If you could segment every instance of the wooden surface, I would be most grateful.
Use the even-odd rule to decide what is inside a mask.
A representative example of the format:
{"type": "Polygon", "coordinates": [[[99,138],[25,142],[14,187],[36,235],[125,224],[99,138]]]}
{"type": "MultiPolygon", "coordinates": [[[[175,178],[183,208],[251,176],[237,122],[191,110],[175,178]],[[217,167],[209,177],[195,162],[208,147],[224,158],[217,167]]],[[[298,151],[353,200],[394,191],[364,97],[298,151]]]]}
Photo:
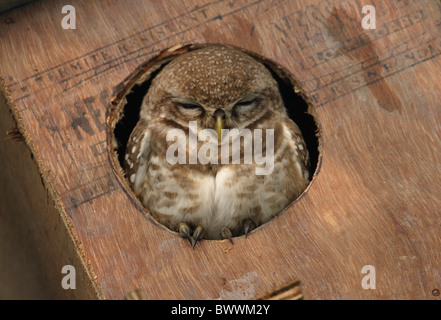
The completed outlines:
{"type": "Polygon", "coordinates": [[[8,137],[0,137],[0,161],[2,168],[0,172],[1,189],[0,198],[0,300],[7,299],[92,299],[100,296],[93,282],[93,275],[89,274],[81,255],[81,251],[70,227],[66,222],[51,194],[44,186],[41,175],[29,149],[24,142],[22,136],[17,132],[13,137],[11,133],[16,124],[0,90],[0,130],[2,134],[9,132],[8,137]],[[61,280],[66,274],[61,273],[64,265],[75,265],[77,287],[82,290],[64,290],[61,285],[61,280]]]}
{"type": "Polygon", "coordinates": [[[440,88],[441,48],[441,6],[439,1],[332,1],[151,1],[70,1],[76,8],[77,30],[64,30],[61,26],[63,1],[39,1],[0,16],[0,74],[14,104],[12,110],[41,173],[49,195],[54,198],[60,216],[81,252],[81,265],[86,266],[99,297],[122,299],[130,292],[140,289],[146,298],[222,299],[259,297],[295,279],[302,281],[304,299],[435,299],[431,291],[441,288],[441,166],[441,92],[440,88]],[[314,104],[312,109],[320,128],[320,158],[314,179],[304,194],[280,216],[246,239],[236,239],[234,247],[227,241],[203,241],[193,251],[185,241],[147,219],[114,175],[107,150],[106,115],[113,90],[140,65],[165,49],[182,43],[230,43],[262,55],[285,67],[297,78],[314,104]],[[361,9],[364,4],[375,5],[377,30],[361,29],[361,9]],[[362,289],[362,267],[372,264],[376,271],[376,289],[362,289]]]}

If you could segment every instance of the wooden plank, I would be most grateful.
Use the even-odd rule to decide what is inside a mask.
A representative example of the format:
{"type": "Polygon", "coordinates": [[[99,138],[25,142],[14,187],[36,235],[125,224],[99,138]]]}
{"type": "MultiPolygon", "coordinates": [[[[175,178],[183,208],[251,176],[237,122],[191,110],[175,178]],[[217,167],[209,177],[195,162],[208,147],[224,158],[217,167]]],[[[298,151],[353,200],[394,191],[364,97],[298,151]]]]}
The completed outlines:
{"type": "Polygon", "coordinates": [[[0,173],[0,179],[2,186],[0,196],[0,299],[95,299],[101,296],[99,287],[92,274],[88,274],[83,253],[70,225],[63,221],[63,216],[53,197],[44,185],[40,172],[29,149],[24,142],[23,138],[16,130],[12,130],[16,125],[2,92],[0,96],[0,131],[2,135],[0,139],[0,162],[3,168],[0,173]],[[66,274],[61,271],[65,265],[75,266],[77,287],[81,290],[66,290],[62,288],[61,283],[66,274]],[[4,137],[5,132],[9,132],[9,136],[4,137]],[[15,132],[15,137],[11,136],[11,132],[15,132]]]}
{"type": "Polygon", "coordinates": [[[293,281],[267,294],[256,299],[257,300],[299,300],[303,299],[303,296],[300,281],[296,280],[293,281]]]}
{"type": "Polygon", "coordinates": [[[40,1],[0,15],[0,73],[11,96],[13,113],[38,166],[49,195],[57,201],[61,221],[71,226],[84,254],[81,260],[102,290],[101,298],[122,299],[130,292],[140,288],[146,298],[166,298],[203,299],[258,297],[295,279],[302,281],[304,299],[431,299],[433,290],[441,286],[440,262],[441,153],[440,100],[440,41],[441,9],[438,1],[370,1],[376,9],[376,30],[362,30],[361,25],[363,1],[344,2],[328,0],[270,1],[147,1],[70,1],[76,9],[77,30],[64,30],[61,26],[63,1],[40,1]],[[259,54],[283,66],[296,77],[314,104],[312,109],[320,128],[320,158],[315,176],[307,191],[282,214],[246,239],[237,239],[233,247],[228,241],[202,241],[195,251],[174,234],[148,220],[124,190],[112,170],[107,152],[106,115],[113,90],[140,65],[165,49],[175,45],[206,42],[231,44],[259,54]],[[377,289],[362,289],[362,268],[367,265],[375,266],[377,289]]]}

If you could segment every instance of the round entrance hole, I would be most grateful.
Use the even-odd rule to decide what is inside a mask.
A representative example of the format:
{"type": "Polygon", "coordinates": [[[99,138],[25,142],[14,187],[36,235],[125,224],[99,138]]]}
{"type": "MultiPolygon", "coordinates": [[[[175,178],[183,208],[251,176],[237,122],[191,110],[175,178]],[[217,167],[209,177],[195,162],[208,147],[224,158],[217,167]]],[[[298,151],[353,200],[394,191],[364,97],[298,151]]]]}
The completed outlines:
{"type": "MultiPolygon", "coordinates": [[[[133,163],[139,159],[151,156],[141,144],[132,144],[146,136],[131,135],[140,119],[140,112],[143,100],[152,85],[152,81],[175,59],[196,50],[204,50],[214,45],[189,45],[181,47],[175,47],[164,51],[154,58],[141,66],[118,87],[110,108],[108,117],[109,133],[110,158],[120,180],[128,193],[142,209],[146,217],[175,232],[194,240],[197,228],[201,226],[203,231],[200,235],[206,239],[213,240],[224,238],[232,238],[243,235],[253,229],[257,229],[268,221],[256,222],[257,218],[245,218],[239,222],[237,227],[219,228],[218,236],[204,229],[204,223],[195,223],[191,220],[186,220],[192,213],[188,211],[189,205],[183,208],[170,201],[167,211],[168,216],[175,206],[176,213],[182,216],[181,223],[168,223],[166,218],[162,219],[160,212],[154,212],[147,204],[145,198],[138,197],[139,191],[139,183],[137,193],[134,187],[138,182],[131,169],[148,170],[145,166],[133,163]],[[146,152],[137,157],[136,150],[146,152]],[[129,139],[133,140],[128,150],[129,139]]],[[[304,142],[302,146],[294,148],[293,152],[297,154],[305,146],[310,158],[309,177],[310,182],[315,174],[318,165],[319,155],[318,127],[312,113],[312,107],[310,101],[292,75],[282,66],[259,55],[242,49],[215,45],[219,48],[228,48],[257,61],[264,66],[266,74],[274,79],[284,105],[289,117],[300,129],[304,142]]],[[[193,99],[189,103],[188,99],[178,99],[176,104],[186,112],[199,108],[201,114],[213,112],[193,99]]],[[[198,163],[192,168],[209,176],[212,169],[215,181],[216,175],[221,169],[221,164],[205,163],[198,163]]],[[[252,98],[246,97],[236,103],[247,108],[258,104],[252,98]]],[[[256,188],[248,184],[243,186],[243,190],[238,189],[234,192],[242,192],[248,190],[249,199],[254,199],[252,193],[256,188]]],[[[160,193],[171,199],[180,195],[174,195],[180,191],[163,189],[160,193]]],[[[298,195],[281,207],[275,217],[281,213],[299,197],[298,195]]],[[[170,186],[179,185],[181,181],[188,180],[189,176],[182,176],[180,180],[170,182],[170,186]]],[[[170,173],[167,178],[176,179],[176,175],[172,173],[175,169],[169,169],[170,173]]],[[[249,205],[254,208],[248,210],[263,210],[261,205],[249,205]]],[[[182,192],[188,192],[188,187],[181,185],[182,192]]],[[[191,165],[187,163],[183,164],[175,163],[175,166],[191,165]]],[[[192,199],[198,200],[196,194],[191,194],[192,199]]],[[[277,197],[268,197],[268,203],[277,197]]],[[[159,117],[160,115],[149,114],[150,117],[159,117]]],[[[178,140],[169,141],[169,146],[178,140]]],[[[306,183],[301,193],[307,189],[306,183]]],[[[192,175],[192,169],[186,171],[192,175]]],[[[158,167],[157,160],[153,166],[158,167]]],[[[274,142],[278,139],[275,133],[274,142]]],[[[226,127],[232,131],[234,127],[226,127]]],[[[230,180],[226,185],[232,185],[230,180]]],[[[172,154],[179,154],[178,150],[172,154]]],[[[165,155],[161,158],[166,161],[165,155]]],[[[164,148],[164,154],[168,151],[164,148]]],[[[166,139],[164,134],[161,138],[166,139]]],[[[231,163],[230,168],[235,165],[231,163]]],[[[230,196],[235,194],[230,192],[230,196]]]]}

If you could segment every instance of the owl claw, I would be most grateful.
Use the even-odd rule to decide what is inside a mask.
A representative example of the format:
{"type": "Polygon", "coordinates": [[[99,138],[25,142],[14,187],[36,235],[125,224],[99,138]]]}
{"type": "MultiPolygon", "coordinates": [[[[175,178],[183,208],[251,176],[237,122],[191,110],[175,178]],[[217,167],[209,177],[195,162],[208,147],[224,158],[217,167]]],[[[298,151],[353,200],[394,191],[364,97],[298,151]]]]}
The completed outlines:
{"type": "Polygon", "coordinates": [[[252,231],[256,226],[254,222],[252,220],[248,219],[249,220],[245,220],[244,225],[244,231],[245,237],[246,239],[250,231],[252,231]]]}
{"type": "Polygon", "coordinates": [[[189,226],[185,223],[180,223],[178,227],[178,231],[181,236],[187,239],[190,243],[190,245],[193,245],[192,240],[192,238],[190,234],[190,230],[189,226]]]}
{"type": "Polygon", "coordinates": [[[229,228],[227,227],[223,227],[221,231],[221,234],[224,239],[228,239],[231,243],[232,244],[234,244],[232,238],[232,234],[229,228]]]}
{"type": "Polygon", "coordinates": [[[197,226],[193,234],[193,249],[194,249],[200,237],[201,238],[202,238],[204,230],[202,226],[197,226]]]}

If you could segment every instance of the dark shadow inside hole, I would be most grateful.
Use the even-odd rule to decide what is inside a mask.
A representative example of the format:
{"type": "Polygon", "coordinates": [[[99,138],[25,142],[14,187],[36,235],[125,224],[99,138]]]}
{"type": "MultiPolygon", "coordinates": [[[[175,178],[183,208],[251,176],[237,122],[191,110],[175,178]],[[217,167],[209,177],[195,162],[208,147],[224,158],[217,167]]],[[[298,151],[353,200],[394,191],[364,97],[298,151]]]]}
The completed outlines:
{"type": "MultiPolygon", "coordinates": [[[[270,66],[266,65],[269,70],[278,83],[281,94],[288,112],[289,117],[298,125],[302,133],[310,155],[311,165],[311,176],[315,172],[318,162],[318,138],[316,134],[317,130],[317,126],[313,116],[307,113],[308,105],[304,99],[299,95],[295,93],[292,85],[288,79],[283,79],[274,72],[270,66]]],[[[153,73],[147,81],[139,85],[134,86],[131,93],[126,96],[127,103],[124,107],[124,112],[122,117],[116,126],[114,131],[115,137],[118,143],[117,152],[120,165],[124,168],[123,162],[127,143],[130,135],[139,119],[139,114],[143,98],[147,92],[150,86],[152,81],[165,65],[153,73]]]]}
{"type": "Polygon", "coordinates": [[[311,169],[310,167],[311,179],[317,167],[319,154],[318,149],[319,144],[317,135],[318,129],[317,125],[313,116],[307,112],[308,110],[308,104],[302,97],[294,92],[293,86],[288,79],[283,79],[275,72],[272,69],[269,65],[264,64],[271,73],[273,77],[278,83],[280,92],[289,116],[298,126],[303,135],[310,157],[311,169]]]}
{"type": "Polygon", "coordinates": [[[139,120],[139,115],[143,99],[149,88],[153,80],[166,64],[165,64],[160,68],[152,73],[148,80],[143,83],[139,85],[135,85],[132,89],[131,93],[126,96],[127,102],[124,109],[123,115],[119,121],[115,126],[114,135],[118,144],[117,149],[118,159],[120,164],[123,169],[124,167],[124,156],[126,152],[126,148],[128,140],[134,128],[139,120]]]}

